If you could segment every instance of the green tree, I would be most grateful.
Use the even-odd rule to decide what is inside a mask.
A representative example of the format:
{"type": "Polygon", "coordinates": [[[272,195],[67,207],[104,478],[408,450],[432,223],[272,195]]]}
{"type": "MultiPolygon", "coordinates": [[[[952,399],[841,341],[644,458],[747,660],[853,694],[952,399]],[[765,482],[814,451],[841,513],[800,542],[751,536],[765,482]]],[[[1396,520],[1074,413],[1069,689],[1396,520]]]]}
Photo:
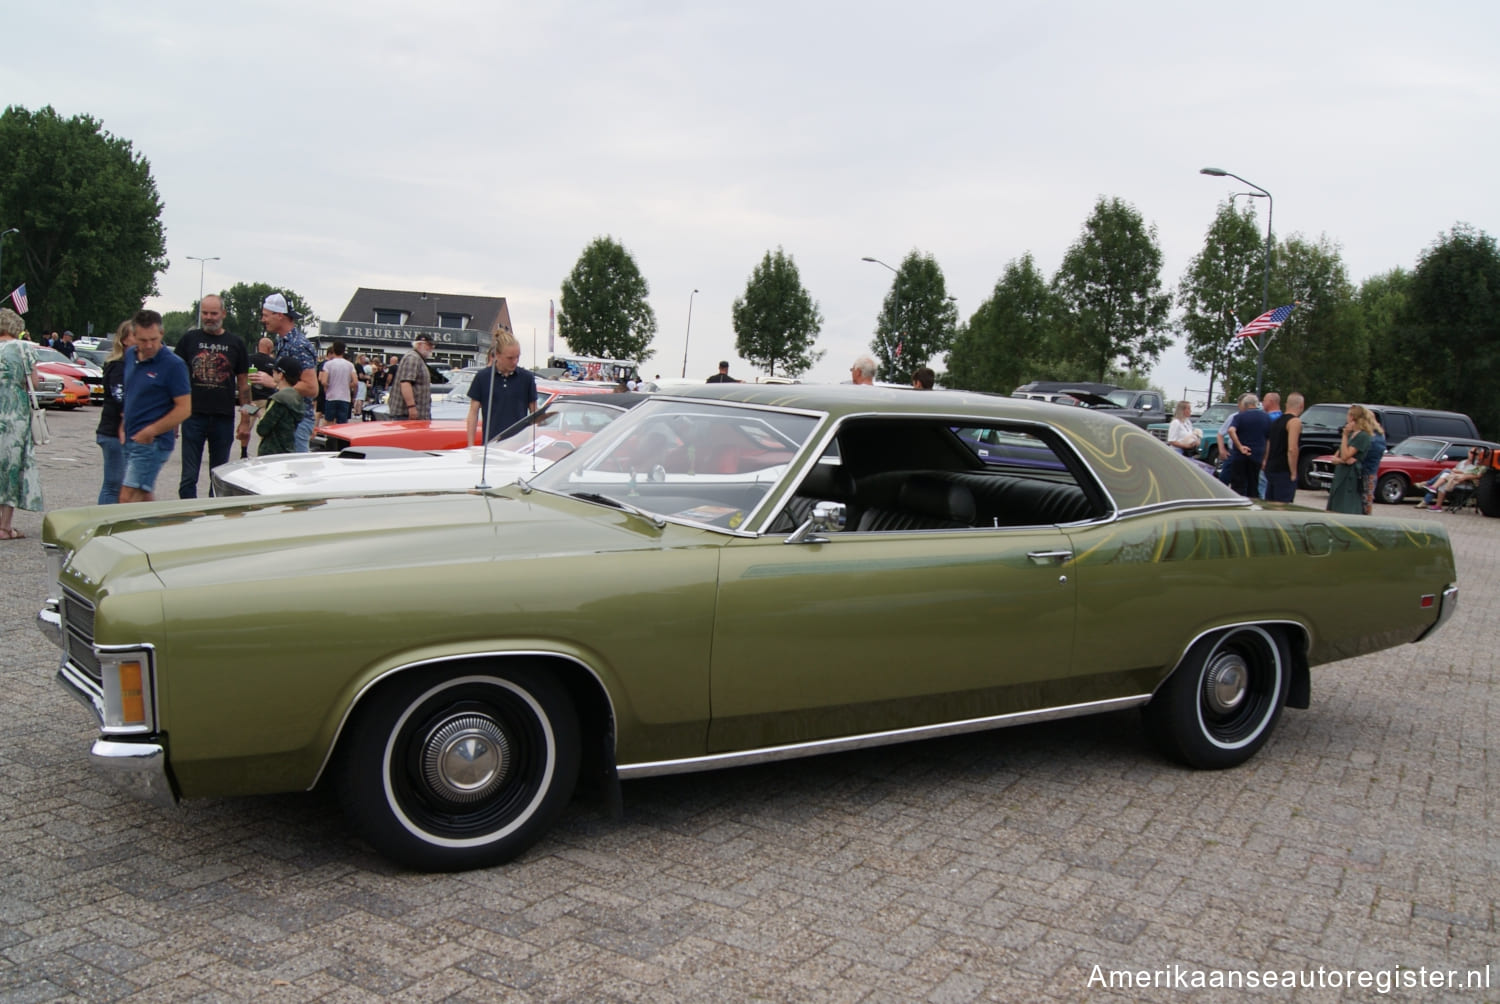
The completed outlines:
{"type": "Polygon", "coordinates": [[[562,282],[558,320],[559,332],[575,353],[640,362],[655,354],[649,347],[658,329],[654,312],[647,301],[649,287],[631,255],[621,244],[607,236],[597,238],[584,249],[572,271],[562,282]]]}
{"type": "Polygon", "coordinates": [[[1370,348],[1370,366],[1366,388],[1368,397],[1374,402],[1407,403],[1413,367],[1401,349],[1399,341],[1400,325],[1406,320],[1412,275],[1399,267],[1367,279],[1359,286],[1356,301],[1370,348]]]}
{"type": "Polygon", "coordinates": [[[65,120],[49,106],[35,112],[11,105],[0,118],[0,229],[19,228],[4,241],[5,292],[25,282],[30,303],[27,321],[32,330],[61,329],[111,331],[157,291],[156,275],[167,268],[161,201],[146,158],[133,152],[130,141],[110,136],[96,120],[84,114],[65,120]]]}
{"type": "Polygon", "coordinates": [[[911,373],[952,347],[958,322],[958,310],[947,293],[943,273],[933,257],[912,250],[906,257],[894,277],[876,324],[875,337],[871,344],[878,367],[878,379],[904,384],[911,383],[911,373]]]}
{"type": "Polygon", "coordinates": [[[1137,209],[1118,198],[1099,198],[1079,238],[1066,252],[1052,284],[1065,312],[1061,344],[1063,359],[1079,363],[1097,380],[1104,380],[1111,368],[1123,363],[1127,370],[1148,370],[1172,340],[1166,332],[1171,295],[1162,291],[1160,275],[1162,258],[1154,226],[1147,227],[1137,209]]]}
{"type": "Polygon", "coordinates": [[[163,342],[170,346],[175,346],[186,332],[196,326],[196,303],[192,310],[167,311],[163,313],[163,342]]]}
{"type": "Polygon", "coordinates": [[[1483,436],[1500,435],[1500,403],[1494,391],[1500,384],[1500,252],[1493,237],[1466,224],[1458,224],[1424,251],[1412,273],[1406,311],[1395,340],[1394,353],[1407,367],[1408,388],[1398,403],[1457,410],[1471,415],[1483,436]]]}
{"type": "Polygon", "coordinates": [[[1007,264],[990,297],[984,301],[956,335],[943,381],[949,387],[1006,394],[1050,368],[1057,303],[1048,283],[1029,252],[1007,264]]]}
{"type": "Polygon", "coordinates": [[[1232,337],[1236,327],[1263,312],[1265,246],[1251,207],[1236,212],[1230,199],[1220,206],[1206,234],[1203,249],[1192,260],[1179,285],[1177,302],[1184,312],[1177,326],[1184,335],[1187,358],[1196,370],[1208,373],[1211,400],[1227,399],[1231,392],[1248,390],[1253,387],[1256,348],[1246,340],[1232,337]],[[1221,383],[1225,390],[1215,397],[1212,390],[1221,383]]]}
{"type": "MultiPolygon", "coordinates": [[[[283,286],[274,286],[263,282],[249,283],[241,282],[218,294],[224,302],[226,315],[224,325],[225,330],[238,336],[244,341],[249,351],[254,351],[265,330],[260,323],[262,304],[267,296],[275,292],[284,293],[290,307],[301,315],[296,324],[305,329],[319,319],[306,300],[293,290],[283,286]]],[[[195,301],[192,311],[192,326],[196,326],[197,305],[195,301]]]]}
{"type": "MultiPolygon", "coordinates": [[[[1297,307],[1284,324],[1265,340],[1263,391],[1302,392],[1310,404],[1325,401],[1358,401],[1365,398],[1369,356],[1368,338],[1339,249],[1325,236],[1314,242],[1295,234],[1277,247],[1271,281],[1271,305],[1276,306],[1295,302],[1297,307]]],[[[1252,376],[1245,390],[1254,390],[1252,376]]]]}
{"type": "Polygon", "coordinates": [[[774,254],[768,251],[749,277],[744,295],[734,301],[732,313],[737,353],[756,367],[775,377],[779,363],[784,376],[798,377],[823,357],[824,352],[811,349],[824,321],[817,305],[803,286],[794,260],[778,247],[774,254]]]}

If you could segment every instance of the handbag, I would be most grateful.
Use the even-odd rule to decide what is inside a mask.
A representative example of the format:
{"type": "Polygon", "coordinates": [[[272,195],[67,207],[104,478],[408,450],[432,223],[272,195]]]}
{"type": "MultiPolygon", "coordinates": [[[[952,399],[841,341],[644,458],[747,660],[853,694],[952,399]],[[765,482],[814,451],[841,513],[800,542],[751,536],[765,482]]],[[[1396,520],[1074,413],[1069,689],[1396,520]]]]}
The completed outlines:
{"type": "Polygon", "coordinates": [[[31,437],[33,444],[39,446],[47,444],[50,440],[50,430],[47,423],[45,412],[38,399],[34,388],[28,387],[31,404],[30,421],[31,437]]]}

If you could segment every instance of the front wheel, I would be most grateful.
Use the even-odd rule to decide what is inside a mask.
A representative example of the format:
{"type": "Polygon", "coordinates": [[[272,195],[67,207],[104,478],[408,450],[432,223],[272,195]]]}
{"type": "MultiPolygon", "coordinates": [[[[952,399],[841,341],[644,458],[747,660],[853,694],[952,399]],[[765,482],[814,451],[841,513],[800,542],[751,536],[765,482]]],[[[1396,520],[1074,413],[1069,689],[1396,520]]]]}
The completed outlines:
{"type": "Polygon", "coordinates": [[[1408,486],[1408,482],[1403,475],[1392,473],[1381,477],[1377,483],[1376,496],[1379,501],[1386,504],[1400,504],[1405,498],[1408,486]]]}
{"type": "Polygon", "coordinates": [[[1198,769],[1223,769],[1244,763],[1266,742],[1284,706],[1290,675],[1290,661],[1287,646],[1279,634],[1260,626],[1230,629],[1198,640],[1143,711],[1152,736],[1170,756],[1198,769]]]}
{"type": "Polygon", "coordinates": [[[1297,476],[1297,485],[1298,489],[1319,490],[1326,490],[1326,485],[1315,484],[1311,478],[1313,456],[1305,455],[1299,458],[1297,476]]]}
{"type": "Polygon", "coordinates": [[[418,674],[376,695],[355,721],[344,757],[343,807],[353,826],[381,853],[419,870],[450,871],[503,863],[525,850],[544,833],[571,798],[579,767],[579,728],[575,709],[565,690],[555,680],[532,669],[511,668],[495,673],[418,674]]]}

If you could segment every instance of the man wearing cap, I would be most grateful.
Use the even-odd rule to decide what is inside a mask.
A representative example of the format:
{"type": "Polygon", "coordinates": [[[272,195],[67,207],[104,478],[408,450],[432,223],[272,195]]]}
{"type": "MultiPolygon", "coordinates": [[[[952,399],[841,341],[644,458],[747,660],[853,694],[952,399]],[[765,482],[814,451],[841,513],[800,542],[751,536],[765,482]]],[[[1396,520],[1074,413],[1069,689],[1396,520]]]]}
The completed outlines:
{"type": "Polygon", "coordinates": [[[388,399],[388,409],[392,419],[428,420],[431,416],[431,380],[426,361],[433,351],[434,343],[430,334],[422,333],[415,338],[412,351],[403,356],[397,366],[392,389],[388,399]]]}
{"type": "Polygon", "coordinates": [[[740,382],[729,375],[729,367],[730,365],[728,361],[721,361],[718,366],[718,372],[710,376],[706,381],[708,383],[735,383],[740,382]]]}
{"type": "MultiPolygon", "coordinates": [[[[295,322],[300,316],[290,306],[282,293],[277,292],[270,295],[263,301],[261,322],[267,333],[275,339],[275,358],[291,357],[303,366],[301,375],[294,387],[305,403],[304,417],[297,425],[294,440],[294,452],[309,453],[309,442],[315,423],[315,401],[319,388],[316,365],[316,350],[295,322]]],[[[275,390],[276,385],[272,373],[261,371],[256,374],[254,382],[259,386],[275,390]]]]}
{"type": "Polygon", "coordinates": [[[202,297],[200,327],[186,332],[176,346],[176,354],[187,364],[192,384],[192,414],[182,427],[181,474],[178,491],[180,499],[196,498],[205,442],[208,447],[211,469],[228,462],[234,438],[248,444],[251,428],[251,415],[243,407],[250,404],[248,377],[248,355],[240,338],[223,330],[225,310],[220,296],[210,294],[202,297]],[[241,415],[237,431],[234,417],[238,409],[241,415]]]}

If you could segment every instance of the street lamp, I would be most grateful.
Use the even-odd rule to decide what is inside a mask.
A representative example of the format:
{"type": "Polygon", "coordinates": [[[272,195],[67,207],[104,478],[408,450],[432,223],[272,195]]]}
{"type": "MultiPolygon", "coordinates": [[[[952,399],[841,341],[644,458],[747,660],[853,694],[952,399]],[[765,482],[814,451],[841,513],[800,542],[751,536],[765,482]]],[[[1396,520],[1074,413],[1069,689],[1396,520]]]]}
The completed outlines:
{"type": "MultiPolygon", "coordinates": [[[[19,228],[12,227],[0,233],[0,263],[3,263],[3,246],[5,237],[11,234],[19,233],[19,228]]],[[[0,275],[4,275],[1,271],[0,275]]]]}
{"type": "MultiPolygon", "coordinates": [[[[897,277],[893,283],[893,306],[892,329],[898,334],[898,347],[901,342],[899,331],[900,316],[899,307],[899,285],[900,273],[897,269],[874,257],[864,256],[861,261],[878,264],[892,272],[897,277]]],[[[894,360],[887,345],[885,354],[888,362],[894,363],[894,360]]]]}
{"type": "Polygon", "coordinates": [[[204,271],[206,267],[206,262],[210,260],[222,260],[216,256],[206,257],[186,256],[188,260],[196,260],[200,262],[200,294],[198,302],[198,313],[197,324],[201,330],[201,302],[203,297],[204,279],[204,271]]]}
{"type": "MultiPolygon", "coordinates": [[[[1269,311],[1269,273],[1272,250],[1272,225],[1274,209],[1274,200],[1270,192],[1262,187],[1242,177],[1219,168],[1205,167],[1200,170],[1200,174],[1216,177],[1231,177],[1256,190],[1258,194],[1268,199],[1268,221],[1263,276],[1263,298],[1262,313],[1269,311]]],[[[1262,390],[1264,355],[1265,347],[1273,333],[1269,332],[1255,336],[1257,360],[1256,395],[1260,395],[1262,390]]]]}
{"type": "Polygon", "coordinates": [[[690,295],[689,306],[687,318],[687,326],[685,336],[683,365],[682,370],[682,377],[685,379],[688,354],[688,347],[690,340],[691,322],[693,299],[699,291],[696,287],[690,295]]]}

